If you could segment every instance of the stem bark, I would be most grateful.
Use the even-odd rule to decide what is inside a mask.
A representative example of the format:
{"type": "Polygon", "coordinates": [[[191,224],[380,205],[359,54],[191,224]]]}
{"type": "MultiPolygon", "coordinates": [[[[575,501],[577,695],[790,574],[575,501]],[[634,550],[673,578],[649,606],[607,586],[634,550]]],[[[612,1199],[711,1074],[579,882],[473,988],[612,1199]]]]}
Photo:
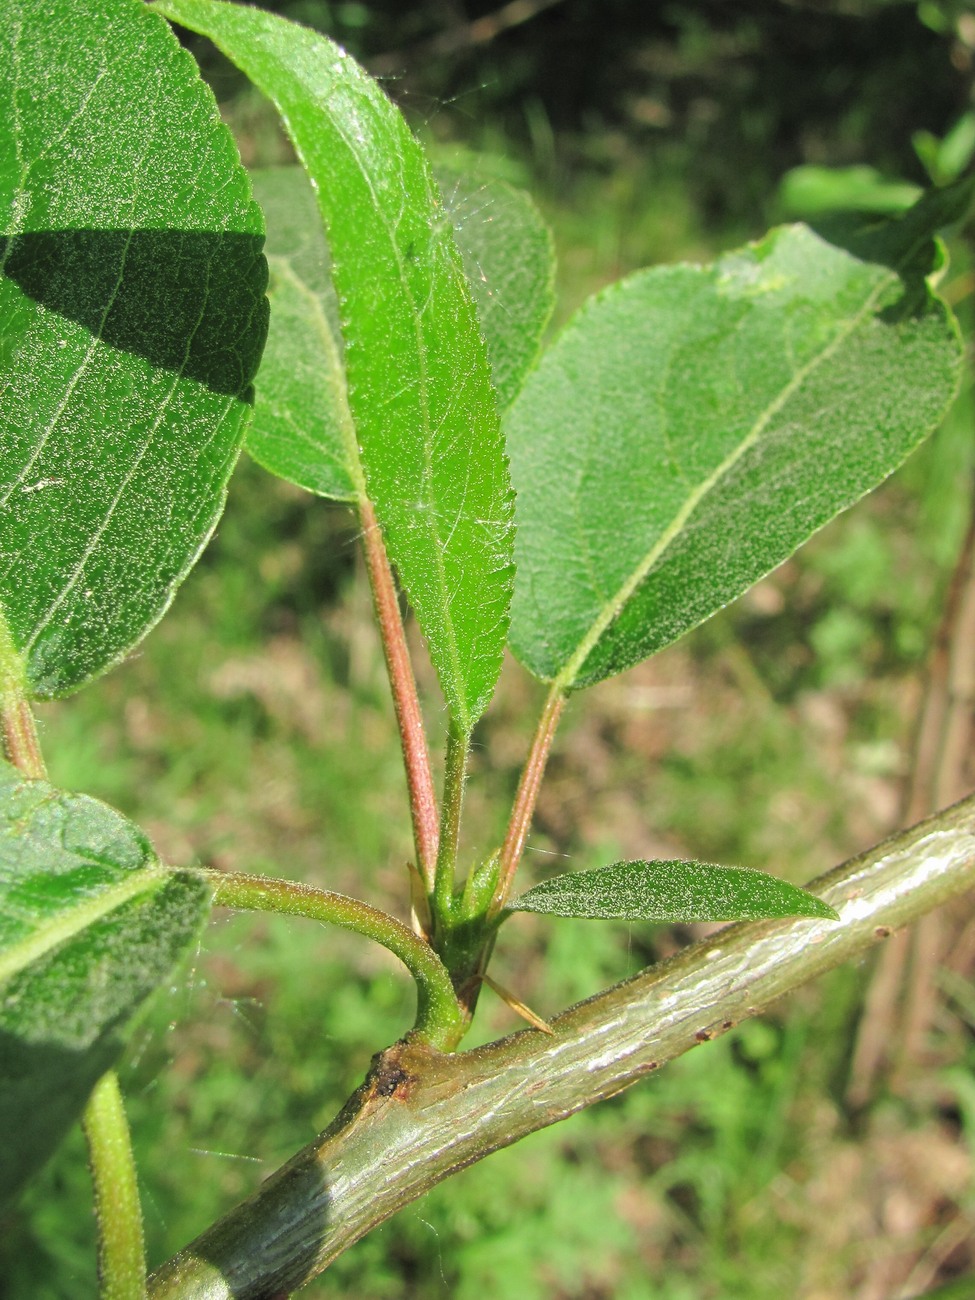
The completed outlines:
{"type": "Polygon", "coordinates": [[[829,873],[812,887],[839,912],[840,921],[751,922],[735,925],[556,1017],[552,1036],[527,1030],[483,1048],[450,1056],[404,1042],[379,1055],[369,1077],[328,1130],[298,1154],[250,1198],[152,1276],[150,1300],[252,1300],[301,1287],[364,1234],[443,1179],[492,1152],[635,1083],[680,1054],[723,1033],[806,981],[863,953],[879,939],[975,885],[975,796],[970,798],[829,873]]]}

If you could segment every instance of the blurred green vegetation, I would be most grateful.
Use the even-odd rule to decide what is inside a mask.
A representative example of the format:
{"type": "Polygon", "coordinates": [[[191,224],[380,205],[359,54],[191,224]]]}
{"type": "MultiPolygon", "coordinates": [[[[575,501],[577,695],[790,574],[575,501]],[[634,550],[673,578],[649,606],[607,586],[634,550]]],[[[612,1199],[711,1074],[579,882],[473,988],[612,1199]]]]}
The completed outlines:
{"type": "MultiPolygon", "coordinates": [[[[917,1295],[972,1270],[975,1022],[972,970],[956,971],[932,1035],[931,1059],[907,1097],[883,1094],[862,1114],[845,1104],[853,1040],[871,965],[838,971],[772,1014],[678,1061],[648,1083],[467,1170],[360,1243],[304,1294],[376,1298],[687,1300],[917,1295]]],[[[560,318],[597,286],[648,262],[709,257],[779,217],[778,180],[793,166],[870,164],[889,179],[924,182],[911,133],[943,137],[969,104],[973,46],[968,6],[876,0],[641,4],[564,0],[491,41],[432,56],[422,43],[494,11],[494,4],[297,1],[277,10],[320,27],[387,72],[389,85],[435,150],[471,156],[533,190],[556,230],[562,275],[560,318]]],[[[730,609],[648,664],[573,700],[551,766],[528,856],[528,878],[558,857],[584,868],[621,856],[691,855],[767,868],[801,882],[898,825],[926,658],[970,508],[973,412],[968,390],[944,427],[901,472],[730,609]]],[[[244,459],[216,537],[160,627],[124,666],[75,698],[42,710],[42,738],[54,781],[104,797],[147,828],[167,860],[286,875],[362,895],[404,913],[410,837],[395,729],[351,517],[268,477],[244,459]]],[[[180,1247],[318,1131],[361,1078],[372,1054],[409,1026],[412,991],[392,959],[354,937],[282,918],[217,916],[198,957],[144,1018],[122,1072],[141,1170],[152,1261],[180,1247]]],[[[685,931],[520,917],[503,932],[497,977],[544,1015],[623,977],[693,936],[685,931]]],[[[93,1234],[83,1147],[77,1135],[51,1163],[0,1234],[0,1295],[11,1300],[94,1297],[93,1234]]],[[[472,860],[498,843],[540,694],[513,664],[476,739],[465,839],[472,860]]],[[[289,153],[269,112],[213,54],[203,55],[249,163],[283,162],[289,153]]],[[[518,1028],[506,1009],[485,992],[474,1042],[518,1028]]],[[[964,312],[969,253],[958,244],[950,284],[964,312]]],[[[433,680],[419,665],[435,744],[442,726],[433,680]]]]}

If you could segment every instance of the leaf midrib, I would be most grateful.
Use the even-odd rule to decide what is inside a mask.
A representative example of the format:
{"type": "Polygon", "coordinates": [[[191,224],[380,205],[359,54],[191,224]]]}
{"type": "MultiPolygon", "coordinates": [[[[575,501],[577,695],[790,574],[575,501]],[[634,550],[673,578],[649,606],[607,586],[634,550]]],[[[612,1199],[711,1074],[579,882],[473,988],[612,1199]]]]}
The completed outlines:
{"type": "Polygon", "coordinates": [[[49,954],[132,899],[155,892],[174,876],[170,870],[158,864],[141,868],[127,875],[125,879],[101,891],[96,897],[79,904],[45,924],[43,928],[0,954],[0,983],[4,982],[49,954]]]}
{"type": "Polygon", "coordinates": [[[772,420],[809,376],[835,352],[869,314],[884,291],[899,278],[898,269],[905,265],[924,241],[918,238],[898,261],[897,268],[879,280],[860,308],[836,334],[829,344],[800,368],[754,423],[749,432],[725,459],[692,492],[628,578],[605,604],[563,669],[553,679],[553,690],[562,693],[569,691],[588,658],[612,623],[654,566],[659,561],[682,531],[689,518],[708,495],[726,476],[760,438],[772,420]]]}
{"type": "MultiPolygon", "coordinates": [[[[425,496],[429,499],[429,518],[426,526],[436,539],[436,544],[432,547],[443,618],[447,656],[453,674],[456,705],[464,715],[455,719],[467,735],[472,730],[473,722],[467,702],[459,645],[453,618],[444,557],[446,545],[438,525],[439,513],[435,508],[436,499],[432,452],[434,439],[429,406],[428,350],[421,315],[410,290],[403,256],[393,228],[377,197],[374,185],[341,123],[333,116],[332,124],[368,189],[374,210],[384,230],[396,264],[402,295],[408,305],[414,331],[420,395],[425,496]]],[[[435,291],[437,278],[437,247],[435,233],[431,248],[430,282],[431,294],[435,291]]],[[[435,193],[435,181],[427,174],[422,155],[418,161],[430,197],[435,193]]],[[[406,160],[400,155],[397,160],[402,174],[406,160]]],[[[452,523],[447,542],[456,528],[459,518],[452,523]]],[[[421,146],[411,138],[418,152],[421,146]]]]}
{"type": "MultiPolygon", "coordinates": [[[[428,400],[429,383],[427,349],[420,313],[410,292],[403,257],[390,222],[380,204],[372,181],[341,122],[320,104],[321,94],[312,99],[317,109],[327,115],[334,131],[369,192],[374,211],[384,231],[397,268],[401,291],[413,322],[421,398],[422,444],[426,495],[430,501],[430,520],[425,524],[438,543],[433,547],[436,585],[439,591],[446,658],[453,675],[453,703],[450,711],[460,710],[462,715],[455,719],[468,735],[474,723],[467,700],[458,639],[451,611],[451,603],[443,552],[445,544],[436,520],[432,458],[434,435],[431,424],[428,400]]],[[[294,144],[307,174],[312,175],[305,162],[305,151],[282,104],[280,108],[287,128],[294,133],[294,144]]],[[[287,78],[295,73],[275,55],[271,55],[278,67],[283,67],[287,78]]],[[[431,286],[436,279],[431,265],[431,286]]],[[[328,225],[319,207],[320,216],[327,229],[328,225]]],[[[430,184],[431,178],[425,174],[423,179],[430,184]]],[[[454,521],[451,532],[455,529],[458,521],[454,521]]]]}

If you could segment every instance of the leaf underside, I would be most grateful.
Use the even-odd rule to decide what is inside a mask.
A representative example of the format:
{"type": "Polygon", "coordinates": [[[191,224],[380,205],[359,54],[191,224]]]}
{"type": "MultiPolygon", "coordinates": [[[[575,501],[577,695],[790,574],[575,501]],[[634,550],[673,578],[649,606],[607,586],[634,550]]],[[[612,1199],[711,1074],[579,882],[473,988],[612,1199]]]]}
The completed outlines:
{"type": "Polygon", "coordinates": [[[0,30],[0,302],[0,634],[0,675],[35,697],[70,691],[121,658],[158,619],[215,526],[238,449],[266,327],[263,225],[230,136],[194,64],[162,19],[137,0],[8,0],[0,30]]]}
{"type": "Polygon", "coordinates": [[[935,193],[901,219],[837,245],[802,226],[786,227],[708,267],[674,266],[643,271],[605,291],[585,306],[531,374],[506,423],[517,501],[516,582],[510,639],[515,653],[534,674],[569,689],[590,684],[641,661],[703,621],[788,557],[813,532],[891,473],[937,423],[957,388],[961,355],[956,323],[925,281],[940,257],[932,234],[965,207],[964,192],[935,193]]]}
{"type": "Polygon", "coordinates": [[[343,339],[348,402],[347,461],[356,494],[371,499],[390,555],[422,629],[455,725],[468,732],[494,691],[506,638],[512,582],[512,503],[509,477],[485,346],[450,223],[423,151],[381,89],[346,53],[323,36],[256,9],[204,0],[161,0],[155,7],[177,22],[209,37],[276,105],[314,188],[327,237],[343,339]]]}
{"type": "Polygon", "coordinates": [[[564,917],[671,922],[717,921],[801,917],[838,919],[830,905],[794,885],[753,869],[677,860],[623,862],[592,871],[561,874],[531,889],[510,904],[510,910],[546,913],[564,917]]]}
{"type": "Polygon", "coordinates": [[[24,781],[5,763],[0,766],[0,1131],[4,1136],[4,1159],[0,1163],[0,1201],[14,1194],[46,1160],[79,1115],[95,1082],[119,1058],[132,1016],[196,940],[208,909],[208,892],[199,878],[162,869],[144,836],[118,813],[89,797],[63,794],[42,781],[24,781]]]}
{"type": "Polygon", "coordinates": [[[262,467],[286,480],[329,499],[354,503],[357,497],[358,452],[348,400],[338,303],[331,277],[330,257],[315,196],[302,167],[292,166],[250,172],[254,195],[265,213],[271,313],[268,339],[256,388],[254,416],[246,436],[246,450],[262,467]]]}

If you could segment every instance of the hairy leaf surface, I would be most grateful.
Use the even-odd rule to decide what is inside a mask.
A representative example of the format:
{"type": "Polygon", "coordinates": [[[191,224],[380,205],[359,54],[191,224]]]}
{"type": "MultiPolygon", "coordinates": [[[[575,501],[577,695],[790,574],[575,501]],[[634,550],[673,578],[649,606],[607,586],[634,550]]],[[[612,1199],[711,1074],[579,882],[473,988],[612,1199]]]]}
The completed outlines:
{"type": "Polygon", "coordinates": [[[509,905],[510,910],[546,913],[567,917],[668,922],[725,921],[768,918],[813,917],[838,918],[833,908],[815,896],[780,879],[752,869],[678,860],[623,862],[592,871],[560,874],[526,892],[509,905]]]}
{"type": "Polygon", "coordinates": [[[146,997],[169,975],[175,963],[196,939],[207,910],[208,892],[199,878],[163,869],[142,833],[119,814],[92,798],[65,794],[40,781],[25,781],[8,765],[0,763],[0,1131],[4,1136],[4,1158],[0,1163],[0,1199],[13,1194],[48,1157],[80,1113],[95,1082],[115,1062],[124,1045],[126,1027],[146,997]]]}
{"type": "Polygon", "coordinates": [[[315,190],[328,241],[343,337],[348,400],[363,477],[355,489],[371,498],[389,550],[424,633],[451,713],[461,728],[468,731],[494,691],[507,632],[512,579],[512,505],[509,478],[484,341],[452,229],[423,151],[385,94],[346,53],[323,36],[256,9],[206,0],[161,0],[156,7],[176,21],[211,38],[276,105],[315,190]]]}
{"type": "Polygon", "coordinates": [[[1,675],[36,697],[57,695],[73,689],[123,656],[159,618],[215,526],[238,449],[266,326],[263,224],[233,143],[195,66],[162,19],[137,0],[7,0],[0,25],[0,367],[0,623],[1,675]]]}
{"type": "MultiPolygon", "coordinates": [[[[254,193],[265,214],[272,316],[246,448],[270,472],[320,495],[341,501],[355,501],[360,453],[346,389],[340,315],[331,276],[330,257],[320,213],[308,179],[300,166],[250,171],[254,193]]],[[[511,403],[536,357],[553,305],[554,254],[550,232],[529,197],[500,181],[438,168],[436,174],[472,291],[489,354],[492,380],[502,409],[511,403]]]]}
{"type": "Polygon", "coordinates": [[[314,193],[302,168],[295,165],[251,172],[254,195],[266,214],[271,321],[255,399],[254,418],[247,432],[246,449],[257,462],[277,476],[330,499],[354,503],[362,474],[353,418],[349,409],[338,303],[332,281],[329,251],[314,193]]]}
{"type": "Polygon", "coordinates": [[[926,283],[940,256],[932,233],[963,210],[968,194],[959,190],[932,195],[899,221],[831,243],[804,226],[786,227],[708,267],[678,266],[646,270],[606,290],[583,308],[529,378],[506,423],[517,502],[517,578],[510,635],[515,652],[533,673],[569,688],[586,685],[638,663],[714,613],[791,554],[813,532],[887,476],[934,427],[957,389],[961,352],[956,325],[926,283]]]}
{"type": "Polygon", "coordinates": [[[554,305],[555,252],[551,233],[530,196],[503,181],[471,172],[437,167],[436,174],[473,293],[490,360],[492,377],[501,411],[506,410],[520,391],[530,367],[536,360],[554,305]]]}

